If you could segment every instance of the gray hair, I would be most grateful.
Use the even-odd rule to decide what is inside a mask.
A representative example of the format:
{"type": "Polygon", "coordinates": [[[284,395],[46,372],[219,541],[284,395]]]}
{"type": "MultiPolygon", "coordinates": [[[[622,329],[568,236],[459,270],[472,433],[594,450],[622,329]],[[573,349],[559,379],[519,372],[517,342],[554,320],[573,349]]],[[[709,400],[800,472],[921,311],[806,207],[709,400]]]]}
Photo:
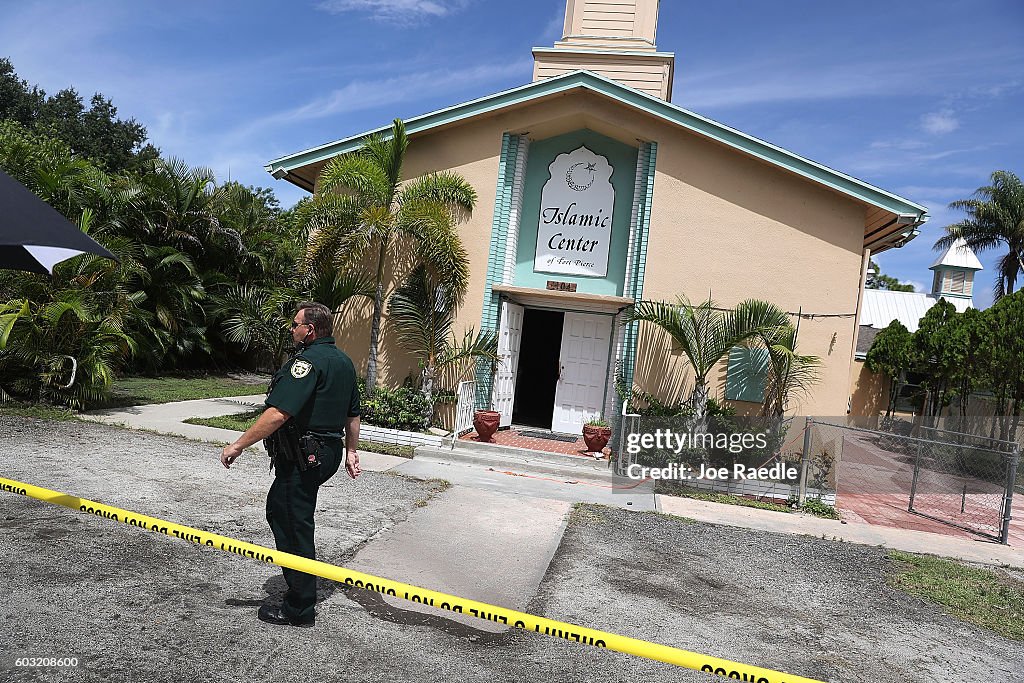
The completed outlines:
{"type": "Polygon", "coordinates": [[[312,326],[318,338],[333,336],[334,318],[332,313],[329,308],[320,303],[314,302],[303,302],[298,305],[297,310],[302,312],[304,322],[312,326]]]}

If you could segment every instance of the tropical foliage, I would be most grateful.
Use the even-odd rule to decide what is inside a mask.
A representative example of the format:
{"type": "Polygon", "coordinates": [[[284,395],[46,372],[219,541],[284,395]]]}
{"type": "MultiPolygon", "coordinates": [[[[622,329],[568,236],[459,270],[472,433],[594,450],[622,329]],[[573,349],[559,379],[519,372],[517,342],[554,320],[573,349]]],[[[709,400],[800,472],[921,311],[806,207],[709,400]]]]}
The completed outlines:
{"type": "Polygon", "coordinates": [[[706,423],[709,397],[708,376],[714,366],[725,358],[733,348],[742,345],[762,347],[768,351],[769,373],[764,411],[773,417],[784,413],[789,397],[805,390],[817,380],[816,369],[819,362],[816,357],[799,355],[796,351],[796,333],[786,313],[773,304],[753,299],[741,302],[733,309],[722,309],[711,299],[695,305],[680,295],[675,302],[657,301],[640,301],[624,315],[624,325],[638,321],[653,325],[667,333],[675,345],[686,357],[694,373],[694,386],[686,404],[697,429],[706,423]]]}
{"type": "Polygon", "coordinates": [[[950,204],[950,208],[964,211],[968,215],[964,220],[945,227],[946,234],[935,243],[935,249],[946,249],[962,238],[975,253],[1006,247],[1006,252],[998,261],[994,294],[997,299],[1012,293],[1020,276],[1024,273],[1024,183],[1013,172],[1000,170],[992,173],[989,185],[980,187],[973,198],[954,201],[950,204]]]}
{"type": "Polygon", "coordinates": [[[476,332],[472,329],[465,331],[460,341],[453,331],[457,304],[450,290],[436,281],[427,267],[423,265],[416,268],[389,299],[389,318],[402,345],[420,358],[421,374],[421,389],[425,399],[426,419],[430,422],[434,405],[435,382],[443,377],[446,389],[451,390],[472,373],[476,359],[498,362],[497,335],[492,331],[476,332]]]}
{"type": "Polygon", "coordinates": [[[251,356],[273,356],[285,334],[284,325],[256,343],[240,344],[229,336],[225,322],[232,317],[235,290],[251,280],[275,291],[294,286],[293,299],[301,290],[302,278],[295,275],[303,244],[294,238],[288,214],[279,209],[270,193],[230,184],[219,186],[209,171],[191,168],[175,158],[144,161],[132,172],[110,173],[77,153],[63,140],[36,132],[13,120],[0,121],[0,166],[116,255],[118,262],[85,255],[57,264],[52,276],[0,270],[0,351],[0,389],[4,395],[57,402],[80,408],[104,396],[116,371],[196,370],[225,365],[252,365],[251,356]]]}
{"type": "Polygon", "coordinates": [[[758,340],[766,349],[768,362],[762,416],[769,418],[780,418],[785,415],[790,399],[805,394],[820,381],[820,372],[821,360],[818,356],[799,354],[797,348],[798,329],[787,321],[785,324],[768,328],[758,334],[758,340]]]}
{"type": "Polygon", "coordinates": [[[408,142],[402,121],[396,120],[390,134],[371,136],[359,150],[326,165],[315,196],[292,210],[281,210],[271,190],[218,182],[210,169],[190,167],[184,160],[160,157],[138,122],[119,119],[111,102],[97,94],[87,106],[72,88],[51,96],[19,79],[9,61],[0,59],[0,167],[111,251],[117,262],[85,255],[58,264],[51,277],[0,270],[0,400],[13,396],[82,408],[105,397],[115,373],[193,372],[223,367],[276,368],[291,345],[287,327],[297,301],[316,300],[335,310],[354,296],[373,301],[367,410],[389,424],[419,428],[430,424],[438,386],[448,391],[448,378],[463,374],[472,358],[495,358],[495,335],[466,331],[459,340],[451,328],[468,286],[469,260],[456,232],[456,224],[471,212],[477,198],[471,186],[458,175],[440,172],[406,180],[401,173],[408,142]],[[398,286],[391,307],[400,340],[422,359],[419,387],[374,390],[382,311],[391,293],[384,290],[385,264],[398,264],[398,286]]]}
{"type": "Polygon", "coordinates": [[[370,341],[366,384],[369,392],[375,388],[378,374],[377,361],[384,304],[390,293],[385,291],[386,265],[390,264],[401,271],[394,275],[401,283],[416,268],[421,266],[435,286],[444,289],[446,299],[456,306],[461,303],[468,285],[469,273],[468,258],[455,229],[457,222],[471,212],[476,202],[476,192],[460,175],[449,172],[433,173],[407,180],[402,173],[408,141],[402,121],[396,118],[390,132],[369,136],[358,151],[332,159],[321,171],[314,196],[297,207],[298,224],[310,237],[307,268],[330,262],[340,270],[362,268],[369,262],[375,287],[370,325],[370,341]]]}
{"type": "Polygon", "coordinates": [[[1019,422],[1024,402],[1024,290],[1000,298],[991,308],[982,311],[969,309],[959,314],[951,304],[942,299],[931,307],[921,320],[917,331],[911,334],[896,321],[876,337],[866,359],[867,369],[885,374],[894,379],[887,416],[891,416],[899,385],[909,374],[919,378],[924,394],[920,397],[922,414],[935,417],[956,398],[961,416],[966,415],[973,394],[989,392],[994,400],[1002,438],[1007,438],[1019,422]]]}

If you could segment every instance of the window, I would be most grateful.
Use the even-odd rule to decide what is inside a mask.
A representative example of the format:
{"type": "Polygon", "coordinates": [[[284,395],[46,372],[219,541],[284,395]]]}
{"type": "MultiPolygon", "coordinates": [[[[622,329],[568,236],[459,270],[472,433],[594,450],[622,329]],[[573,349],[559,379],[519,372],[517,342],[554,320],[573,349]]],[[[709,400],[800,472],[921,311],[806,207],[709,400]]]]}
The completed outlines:
{"type": "Polygon", "coordinates": [[[764,399],[765,386],[768,374],[768,350],[761,348],[752,348],[736,347],[730,351],[727,372],[725,397],[729,400],[737,400],[761,403],[764,399]]]}
{"type": "Polygon", "coordinates": [[[967,274],[963,271],[945,271],[943,274],[942,293],[959,294],[963,294],[967,293],[967,274]]]}

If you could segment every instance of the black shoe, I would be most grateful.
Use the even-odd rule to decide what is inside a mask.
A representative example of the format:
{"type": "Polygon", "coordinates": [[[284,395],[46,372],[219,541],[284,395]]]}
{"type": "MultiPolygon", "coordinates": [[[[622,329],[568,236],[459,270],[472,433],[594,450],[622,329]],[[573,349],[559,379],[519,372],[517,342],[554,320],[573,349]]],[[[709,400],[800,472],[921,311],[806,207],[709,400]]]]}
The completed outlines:
{"type": "Polygon", "coordinates": [[[315,615],[309,617],[303,620],[293,619],[286,616],[280,607],[272,607],[268,605],[262,605],[258,610],[257,615],[258,619],[267,623],[278,625],[289,625],[299,627],[313,627],[315,624],[315,615]]]}

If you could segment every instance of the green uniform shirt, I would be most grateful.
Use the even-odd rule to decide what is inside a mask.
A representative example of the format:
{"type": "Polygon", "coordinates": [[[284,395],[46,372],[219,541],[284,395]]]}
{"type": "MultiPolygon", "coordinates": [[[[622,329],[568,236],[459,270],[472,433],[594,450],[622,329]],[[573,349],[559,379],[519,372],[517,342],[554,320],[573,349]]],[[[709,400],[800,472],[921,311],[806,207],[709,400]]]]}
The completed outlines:
{"type": "Polygon", "coordinates": [[[348,418],[358,416],[360,412],[360,400],[354,367],[349,357],[337,348],[333,337],[323,337],[315,340],[283,366],[275,375],[271,390],[266,400],[266,405],[275,407],[293,417],[301,430],[328,436],[341,436],[348,418]]]}

